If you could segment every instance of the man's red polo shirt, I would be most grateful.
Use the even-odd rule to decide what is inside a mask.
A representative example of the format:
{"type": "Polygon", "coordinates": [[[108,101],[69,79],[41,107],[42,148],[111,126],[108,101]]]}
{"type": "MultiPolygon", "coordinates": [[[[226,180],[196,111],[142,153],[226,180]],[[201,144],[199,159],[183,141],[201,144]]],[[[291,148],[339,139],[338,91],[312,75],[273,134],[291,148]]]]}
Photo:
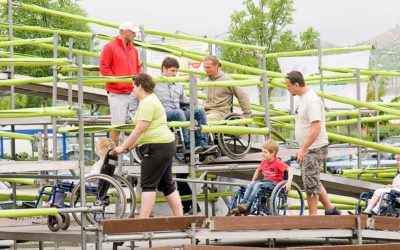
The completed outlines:
{"type": "MultiPolygon", "coordinates": [[[[103,48],[100,61],[100,72],[102,76],[128,76],[137,75],[141,73],[141,66],[138,57],[138,51],[130,42],[125,49],[125,47],[121,39],[117,37],[115,39],[106,44],[103,48]]],[[[133,90],[133,83],[106,83],[106,91],[119,94],[122,93],[131,93],[133,90]]]]}

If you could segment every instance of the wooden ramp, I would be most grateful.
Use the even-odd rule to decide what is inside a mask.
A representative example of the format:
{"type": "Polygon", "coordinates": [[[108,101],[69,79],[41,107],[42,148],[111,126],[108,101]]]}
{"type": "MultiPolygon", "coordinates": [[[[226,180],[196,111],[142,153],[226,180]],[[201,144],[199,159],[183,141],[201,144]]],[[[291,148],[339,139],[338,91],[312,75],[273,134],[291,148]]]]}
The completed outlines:
{"type": "MultiPolygon", "coordinates": [[[[298,249],[299,250],[317,250],[321,249],[334,250],[377,250],[375,249],[384,250],[391,250],[400,249],[400,243],[386,243],[384,244],[374,244],[352,245],[343,245],[325,246],[327,245],[321,246],[314,246],[292,247],[282,248],[248,247],[239,246],[203,245],[185,245],[180,249],[187,250],[266,250],[264,249],[273,250],[284,250],[282,249],[294,250],[298,249]]],[[[158,250],[175,250],[178,248],[170,246],[172,247],[156,247],[151,249],[158,250]]]]}
{"type": "MultiPolygon", "coordinates": [[[[321,182],[330,194],[342,195],[350,197],[359,198],[360,194],[367,191],[373,191],[379,188],[383,188],[385,185],[365,181],[346,178],[340,176],[329,174],[321,173],[320,178],[321,182]]],[[[234,163],[220,164],[216,164],[198,167],[196,170],[202,172],[208,171],[206,173],[214,174],[220,176],[229,177],[244,180],[251,180],[253,176],[255,171],[259,165],[258,163],[242,163],[239,161],[234,163]]],[[[294,181],[301,187],[303,187],[303,184],[300,171],[299,169],[294,169],[294,181]]]]}

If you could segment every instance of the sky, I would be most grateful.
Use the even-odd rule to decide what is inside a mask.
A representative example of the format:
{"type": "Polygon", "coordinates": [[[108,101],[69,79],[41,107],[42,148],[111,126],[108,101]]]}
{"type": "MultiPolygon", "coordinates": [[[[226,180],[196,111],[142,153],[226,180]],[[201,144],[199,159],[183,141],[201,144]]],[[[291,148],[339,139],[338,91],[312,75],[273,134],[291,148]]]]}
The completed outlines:
{"type": "MultiPolygon", "coordinates": [[[[79,0],[80,5],[88,12],[89,17],[117,23],[128,20],[140,25],[144,25],[145,29],[151,29],[172,32],[178,31],[197,36],[207,35],[208,38],[223,38],[229,28],[231,14],[236,10],[245,9],[242,0],[144,0],[140,1],[134,0],[79,0]]],[[[289,27],[297,33],[304,31],[310,26],[320,32],[322,40],[341,46],[351,46],[370,39],[400,24],[400,0],[294,0],[294,23],[289,27]]],[[[93,25],[94,32],[112,35],[116,34],[114,30],[95,25],[93,25]]]]}

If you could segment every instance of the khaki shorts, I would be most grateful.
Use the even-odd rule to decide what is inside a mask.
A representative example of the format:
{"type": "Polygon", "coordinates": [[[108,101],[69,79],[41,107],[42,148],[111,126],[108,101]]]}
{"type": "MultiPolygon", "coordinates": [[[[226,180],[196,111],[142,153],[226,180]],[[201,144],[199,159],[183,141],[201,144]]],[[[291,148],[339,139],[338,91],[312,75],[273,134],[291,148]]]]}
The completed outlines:
{"type": "Polygon", "coordinates": [[[318,195],[320,194],[321,183],[320,180],[320,169],[325,163],[328,151],[328,146],[312,149],[307,150],[301,163],[300,162],[301,174],[303,183],[306,194],[311,197],[315,194],[318,195]]]}
{"type": "Polygon", "coordinates": [[[127,120],[127,118],[129,118],[128,112],[130,103],[130,94],[119,94],[111,93],[111,91],[108,95],[108,100],[110,109],[111,119],[111,125],[125,124],[127,120]]]}

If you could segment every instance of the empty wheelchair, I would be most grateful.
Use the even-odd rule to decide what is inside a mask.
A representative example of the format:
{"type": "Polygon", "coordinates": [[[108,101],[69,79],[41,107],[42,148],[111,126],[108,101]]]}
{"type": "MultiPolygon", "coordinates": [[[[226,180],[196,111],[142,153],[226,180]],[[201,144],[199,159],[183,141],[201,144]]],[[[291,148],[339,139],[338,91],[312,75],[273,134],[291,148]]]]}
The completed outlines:
{"type": "MultiPolygon", "coordinates": [[[[400,217],[400,192],[393,190],[384,194],[383,194],[377,204],[380,207],[379,212],[377,215],[384,216],[400,217]]],[[[365,202],[365,206],[368,206],[368,202],[372,197],[374,193],[373,191],[368,191],[370,192],[364,192],[360,195],[355,212],[358,214],[362,213],[362,203],[365,202]]]]}
{"type": "MultiPolygon", "coordinates": [[[[292,182],[292,190],[288,193],[285,189],[285,187],[287,180],[283,180],[277,184],[273,187],[266,188],[262,187],[257,190],[257,194],[256,196],[250,205],[248,212],[244,215],[303,215],[304,211],[304,199],[303,194],[300,188],[296,183],[292,182]]],[[[247,187],[241,186],[235,194],[232,199],[229,209],[231,215],[242,215],[236,212],[237,205],[241,203],[243,198],[247,187]]]]}

